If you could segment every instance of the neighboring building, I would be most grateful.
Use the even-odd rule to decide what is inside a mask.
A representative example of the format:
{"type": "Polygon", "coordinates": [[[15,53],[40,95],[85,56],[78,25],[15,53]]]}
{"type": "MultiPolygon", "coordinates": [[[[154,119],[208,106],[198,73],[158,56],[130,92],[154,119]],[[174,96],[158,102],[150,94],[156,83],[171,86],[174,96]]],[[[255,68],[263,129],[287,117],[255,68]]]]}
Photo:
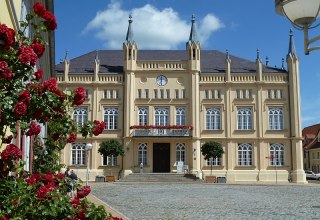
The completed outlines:
{"type": "MultiPolygon", "coordinates": [[[[1,11],[0,16],[0,23],[5,24],[9,27],[13,28],[17,32],[20,28],[19,21],[23,21],[27,18],[24,17],[32,10],[33,3],[40,2],[45,6],[47,10],[53,12],[54,4],[54,0],[2,0],[0,3],[0,7],[1,11]]],[[[54,36],[54,32],[50,32],[42,35],[43,37],[49,44],[46,48],[46,51],[38,62],[35,68],[41,68],[44,73],[43,80],[49,79],[53,76],[55,65],[55,50],[54,52],[55,45],[54,36]]],[[[17,127],[18,133],[17,137],[14,141],[17,146],[20,147],[23,152],[23,158],[26,162],[25,169],[27,170],[31,170],[30,167],[32,167],[32,160],[28,159],[33,157],[32,150],[31,138],[20,134],[20,129],[17,127]]],[[[27,29],[25,32],[26,36],[32,36],[32,29],[27,29]]],[[[42,137],[45,137],[46,130],[43,128],[41,133],[42,137]]]]}
{"type": "Polygon", "coordinates": [[[310,170],[314,171],[316,173],[320,173],[320,124],[314,124],[316,125],[309,126],[303,129],[302,132],[303,140],[304,160],[304,169],[309,171],[310,170]]]}
{"type": "Polygon", "coordinates": [[[99,136],[86,139],[78,138],[77,143],[68,144],[61,154],[62,162],[76,170],[80,177],[84,178],[87,165],[85,147],[87,141],[93,144],[89,167],[91,181],[97,175],[121,174],[126,175],[139,171],[142,163],[144,172],[177,172],[177,162],[181,161],[186,165],[184,169],[200,178],[210,174],[210,165],[213,164],[213,175],[226,176],[228,182],[254,181],[269,182],[277,180],[283,182],[290,180],[297,183],[306,183],[303,167],[300,102],[299,63],[291,33],[287,59],[288,71],[282,68],[274,68],[263,65],[258,52],[256,63],[214,50],[201,50],[197,37],[194,17],[193,16],[190,36],[185,50],[139,50],[137,42],[133,40],[132,21],[130,17],[126,39],[123,44],[123,50],[114,51],[110,50],[93,51],[71,60],[67,59],[56,66],[56,77],[62,90],[67,90],[82,86],[87,89],[88,97],[82,106],[76,107],[71,112],[75,121],[80,124],[84,121],[90,119],[104,120],[107,124],[104,132],[99,136]],[[100,142],[116,138],[124,144],[125,158],[103,157],[97,152],[100,142]],[[222,143],[225,155],[205,162],[201,153],[201,145],[208,141],[214,141],[222,143]]]}

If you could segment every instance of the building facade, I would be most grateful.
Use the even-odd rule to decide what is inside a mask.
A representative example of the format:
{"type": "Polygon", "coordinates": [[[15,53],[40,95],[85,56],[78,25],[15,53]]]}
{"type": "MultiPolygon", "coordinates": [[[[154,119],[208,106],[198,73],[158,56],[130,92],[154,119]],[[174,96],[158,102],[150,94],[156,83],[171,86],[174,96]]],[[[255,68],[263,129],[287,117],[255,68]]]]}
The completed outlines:
{"type": "Polygon", "coordinates": [[[308,171],[312,171],[316,173],[320,173],[320,124],[316,124],[311,126],[305,127],[302,131],[303,140],[304,158],[304,169],[308,171]]]}
{"type": "Polygon", "coordinates": [[[141,171],[151,173],[155,172],[168,173],[180,172],[180,165],[183,164],[183,171],[191,173],[200,178],[210,174],[210,166],[213,165],[213,176],[226,176],[227,182],[256,181],[267,182],[276,181],[306,183],[303,168],[299,79],[299,63],[294,47],[292,34],[290,35],[289,50],[287,57],[288,70],[263,65],[258,51],[256,63],[214,50],[201,50],[197,37],[195,21],[193,16],[189,39],[186,44],[186,50],[139,50],[138,45],[133,38],[132,21],[130,17],[126,39],[123,44],[123,50],[115,51],[104,50],[91,52],[70,60],[66,57],[65,61],[56,66],[56,77],[62,90],[67,90],[82,86],[87,89],[87,99],[82,106],[76,107],[70,112],[77,124],[89,119],[104,120],[107,124],[104,132],[99,136],[84,140],[79,137],[76,143],[68,144],[61,153],[62,162],[76,170],[79,176],[84,179],[87,165],[85,146],[88,141],[94,145],[89,159],[90,180],[94,180],[96,175],[107,175],[124,176],[141,171]],[[124,146],[125,156],[116,158],[112,157],[103,158],[97,151],[100,143],[112,139],[118,139],[124,146]],[[210,140],[221,143],[225,152],[222,157],[205,161],[201,153],[201,146],[210,140]]]}

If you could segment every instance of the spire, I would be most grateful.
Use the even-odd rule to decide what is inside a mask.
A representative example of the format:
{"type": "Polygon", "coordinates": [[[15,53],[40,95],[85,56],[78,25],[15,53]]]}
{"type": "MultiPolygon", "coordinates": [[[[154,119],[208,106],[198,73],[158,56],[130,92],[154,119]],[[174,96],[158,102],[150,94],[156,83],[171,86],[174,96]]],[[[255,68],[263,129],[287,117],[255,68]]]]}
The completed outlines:
{"type": "Polygon", "coordinates": [[[230,62],[231,60],[229,55],[229,51],[227,49],[226,52],[226,61],[230,62]]]}
{"type": "Polygon", "coordinates": [[[260,61],[261,62],[262,61],[260,56],[260,52],[258,48],[257,51],[257,56],[256,61],[260,61]]]}
{"type": "Polygon", "coordinates": [[[131,25],[133,21],[132,19],[132,15],[130,13],[129,18],[128,22],[129,22],[126,38],[126,42],[131,43],[133,43],[134,42],[133,37],[133,33],[131,25]]]}
{"type": "Polygon", "coordinates": [[[290,30],[290,34],[289,47],[287,56],[291,55],[293,56],[297,56],[295,47],[294,43],[293,32],[291,28],[290,30]]]}
{"type": "Polygon", "coordinates": [[[266,66],[270,65],[269,64],[269,58],[270,57],[266,56],[266,66]]]}
{"type": "Polygon", "coordinates": [[[285,65],[284,62],[285,64],[285,59],[283,57],[282,59],[282,68],[280,69],[284,70],[285,69],[285,65]]]}
{"type": "Polygon", "coordinates": [[[99,62],[98,51],[99,50],[96,50],[96,54],[95,59],[96,62],[99,62]]]}
{"type": "Polygon", "coordinates": [[[189,38],[189,42],[192,42],[199,43],[197,36],[196,27],[196,22],[195,24],[196,18],[195,20],[195,16],[193,13],[192,18],[192,24],[189,38]]]}
{"type": "Polygon", "coordinates": [[[66,61],[70,60],[68,58],[68,50],[66,50],[65,55],[65,61],[66,61]]]}

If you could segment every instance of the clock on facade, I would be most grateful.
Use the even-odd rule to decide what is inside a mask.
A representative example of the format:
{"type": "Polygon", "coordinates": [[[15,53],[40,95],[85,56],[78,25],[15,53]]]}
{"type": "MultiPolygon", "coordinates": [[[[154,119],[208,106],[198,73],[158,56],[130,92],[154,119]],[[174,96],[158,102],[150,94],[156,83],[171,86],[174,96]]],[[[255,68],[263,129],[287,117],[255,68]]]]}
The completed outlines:
{"type": "Polygon", "coordinates": [[[162,75],[159,75],[156,79],[157,83],[159,86],[163,86],[167,84],[167,80],[168,81],[166,77],[162,75]]]}

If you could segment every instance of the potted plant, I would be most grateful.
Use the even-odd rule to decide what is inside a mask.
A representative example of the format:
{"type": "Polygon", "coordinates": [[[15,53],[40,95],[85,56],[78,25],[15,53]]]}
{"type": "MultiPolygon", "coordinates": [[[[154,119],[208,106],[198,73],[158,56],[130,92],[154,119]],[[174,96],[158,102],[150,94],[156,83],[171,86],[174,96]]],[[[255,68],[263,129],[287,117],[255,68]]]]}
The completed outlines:
{"type": "MultiPolygon", "coordinates": [[[[209,160],[211,158],[221,158],[224,152],[221,144],[217,142],[209,141],[202,145],[201,149],[202,155],[203,155],[205,160],[209,160]]],[[[210,176],[206,176],[206,182],[216,182],[216,177],[214,176],[212,176],[212,162],[211,164],[211,171],[210,176]]]]}
{"type": "MultiPolygon", "coordinates": [[[[116,157],[120,155],[120,156],[124,156],[124,152],[122,144],[117,140],[110,140],[101,143],[99,148],[98,151],[103,157],[112,156],[116,157]]],[[[115,176],[111,175],[107,175],[105,180],[108,182],[115,181],[115,176]]]]}

